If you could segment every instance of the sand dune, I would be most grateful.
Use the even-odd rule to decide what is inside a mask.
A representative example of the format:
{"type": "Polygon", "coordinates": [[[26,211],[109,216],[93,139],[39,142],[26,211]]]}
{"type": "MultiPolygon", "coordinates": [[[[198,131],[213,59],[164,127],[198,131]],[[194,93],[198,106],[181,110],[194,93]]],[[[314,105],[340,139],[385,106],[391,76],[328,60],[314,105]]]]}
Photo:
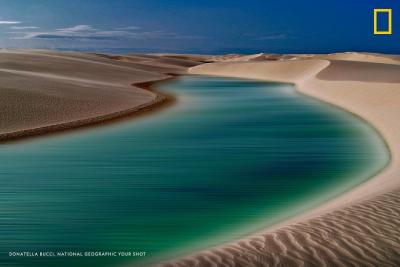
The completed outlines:
{"type": "Polygon", "coordinates": [[[358,53],[354,55],[329,55],[305,56],[300,60],[294,60],[271,62],[222,62],[201,65],[190,69],[190,73],[288,82],[296,84],[298,90],[303,93],[337,105],[358,115],[371,123],[379,131],[386,141],[391,153],[391,162],[384,170],[373,178],[335,199],[299,216],[280,223],[250,237],[161,264],[163,266],[400,266],[400,130],[398,119],[400,112],[400,67],[396,62],[396,57],[381,55],[367,55],[358,53]]]}
{"type": "Polygon", "coordinates": [[[388,64],[400,64],[400,56],[396,55],[387,55],[372,53],[344,52],[346,53],[320,54],[272,54],[262,53],[251,55],[231,54],[214,56],[210,56],[206,57],[204,61],[215,62],[228,62],[251,61],[285,61],[290,60],[311,59],[334,60],[356,61],[359,62],[385,63],[388,64]]]}
{"type": "Polygon", "coordinates": [[[400,57],[398,56],[390,55],[386,55],[370,53],[362,53],[348,52],[346,53],[338,53],[319,56],[326,59],[335,60],[344,60],[349,61],[366,62],[379,63],[396,64],[400,64],[400,57]]]}
{"type": "Polygon", "coordinates": [[[165,79],[171,77],[166,73],[184,73],[188,66],[194,66],[198,63],[189,60],[164,58],[160,56],[140,56],[142,64],[138,64],[113,58],[87,53],[59,52],[43,50],[20,50],[0,49],[0,141],[18,137],[85,125],[126,115],[154,104],[162,102],[164,98],[152,92],[131,85],[133,84],[165,79]]]}

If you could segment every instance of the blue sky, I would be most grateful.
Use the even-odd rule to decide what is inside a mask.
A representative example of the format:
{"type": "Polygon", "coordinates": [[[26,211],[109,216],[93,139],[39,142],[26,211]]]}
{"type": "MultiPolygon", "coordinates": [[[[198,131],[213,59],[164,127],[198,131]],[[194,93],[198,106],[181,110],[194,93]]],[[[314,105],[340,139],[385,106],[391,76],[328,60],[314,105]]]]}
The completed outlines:
{"type": "Polygon", "coordinates": [[[163,1],[139,0],[9,0],[0,0],[0,47],[26,47],[76,50],[113,51],[211,53],[248,53],[261,52],[284,53],[322,53],[342,51],[361,51],[395,53],[400,54],[400,2],[396,0],[336,0],[314,1],[286,0],[274,1],[264,0],[260,1],[210,0],[197,1],[189,0],[167,0],[163,1]],[[393,8],[393,35],[373,35],[373,8],[393,8]]]}

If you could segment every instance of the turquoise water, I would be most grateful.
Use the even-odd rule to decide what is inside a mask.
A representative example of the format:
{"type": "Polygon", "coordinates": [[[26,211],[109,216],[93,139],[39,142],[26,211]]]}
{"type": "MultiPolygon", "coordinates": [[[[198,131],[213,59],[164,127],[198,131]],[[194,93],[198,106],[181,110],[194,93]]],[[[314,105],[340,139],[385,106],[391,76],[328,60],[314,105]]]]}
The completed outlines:
{"type": "Polygon", "coordinates": [[[352,115],[329,105],[296,93],[291,85],[230,79],[199,77],[185,77],[175,81],[159,85],[159,90],[178,95],[178,102],[170,108],[148,116],[100,127],[0,146],[0,266],[27,266],[113,266],[127,262],[140,265],[229,241],[256,231],[332,197],[364,181],[383,167],[388,162],[388,153],[382,140],[369,125],[352,115]],[[11,251],[37,252],[42,251],[58,252],[65,251],[145,251],[145,257],[9,257],[11,251]]]}

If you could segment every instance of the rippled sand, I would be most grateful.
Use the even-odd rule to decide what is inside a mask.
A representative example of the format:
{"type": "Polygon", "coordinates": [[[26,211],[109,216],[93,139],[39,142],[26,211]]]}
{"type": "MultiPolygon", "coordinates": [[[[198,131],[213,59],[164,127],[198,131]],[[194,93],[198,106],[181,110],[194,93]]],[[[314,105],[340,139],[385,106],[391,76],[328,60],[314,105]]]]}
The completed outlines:
{"type": "Polygon", "coordinates": [[[262,235],[221,248],[217,248],[200,254],[173,262],[166,263],[162,266],[269,266],[397,266],[400,261],[400,230],[399,226],[400,210],[400,189],[378,196],[362,203],[328,213],[305,222],[296,223],[262,235]]]}

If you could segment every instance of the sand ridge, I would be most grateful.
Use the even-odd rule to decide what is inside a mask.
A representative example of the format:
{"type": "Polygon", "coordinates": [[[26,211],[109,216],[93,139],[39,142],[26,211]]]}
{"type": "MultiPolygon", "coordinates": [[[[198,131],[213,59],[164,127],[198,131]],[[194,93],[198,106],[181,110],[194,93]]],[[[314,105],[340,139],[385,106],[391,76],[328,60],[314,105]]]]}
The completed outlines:
{"type": "Polygon", "coordinates": [[[400,266],[400,129],[398,122],[400,111],[400,67],[397,56],[356,53],[344,53],[329,55],[295,55],[295,59],[255,62],[249,57],[244,61],[229,62],[225,61],[202,65],[189,69],[190,73],[195,74],[245,78],[294,83],[299,92],[336,105],[358,115],[373,125],[385,139],[391,154],[391,160],[388,166],[374,177],[355,188],[332,200],[312,210],[266,229],[249,237],[160,264],[160,266],[327,266],[400,266]]]}

